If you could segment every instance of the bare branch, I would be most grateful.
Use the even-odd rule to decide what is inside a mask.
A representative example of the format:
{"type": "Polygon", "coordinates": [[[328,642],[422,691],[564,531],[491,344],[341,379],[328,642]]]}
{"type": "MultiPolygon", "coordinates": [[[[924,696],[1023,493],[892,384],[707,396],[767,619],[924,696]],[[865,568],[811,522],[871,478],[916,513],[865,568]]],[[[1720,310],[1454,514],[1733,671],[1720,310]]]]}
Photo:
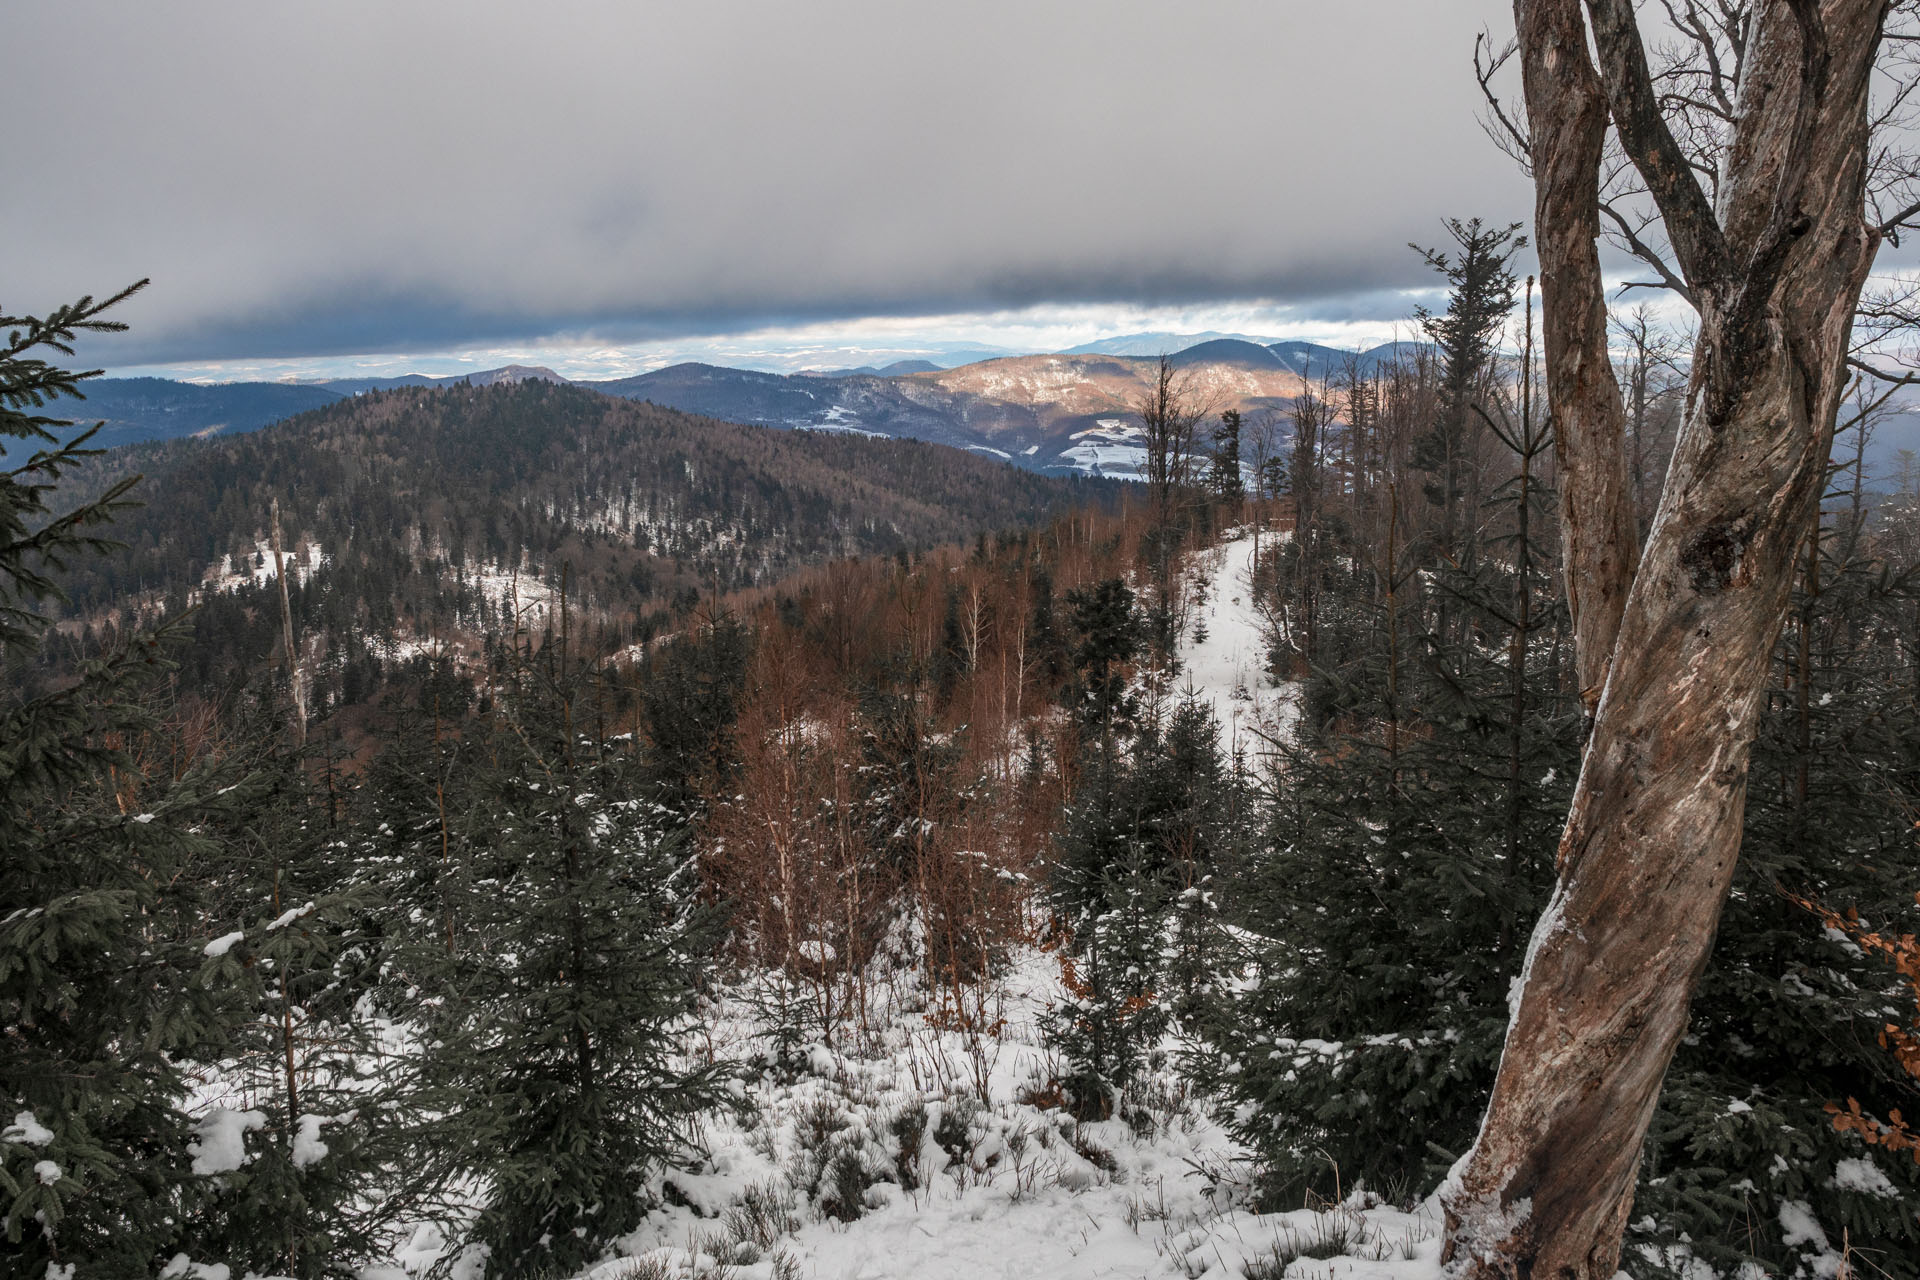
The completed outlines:
{"type": "Polygon", "coordinates": [[[1650,282],[1637,286],[1664,288],[1674,291],[1691,305],[1698,305],[1692,289],[1668,265],[1665,261],[1650,245],[1646,244],[1610,202],[1600,201],[1599,211],[1615,224],[1616,233],[1634,255],[1653,269],[1659,277],[1659,282],[1650,282]]]}
{"type": "Polygon", "coordinates": [[[1496,146],[1531,172],[1531,142],[1526,129],[1507,112],[1501,99],[1492,86],[1492,79],[1517,51],[1517,41],[1511,41],[1496,51],[1490,34],[1483,29],[1476,37],[1473,57],[1475,76],[1491,113],[1491,119],[1483,122],[1483,127],[1496,146]]]}
{"type": "Polygon", "coordinates": [[[1617,132],[1659,208],[1686,282],[1696,291],[1716,289],[1725,277],[1725,246],[1719,223],[1690,163],[1676,141],[1659,107],[1631,0],[1587,0],[1593,34],[1617,132]]]}
{"type": "Polygon", "coordinates": [[[1892,373],[1878,368],[1857,357],[1849,355],[1845,360],[1848,366],[1880,381],[1895,386],[1920,385],[1920,373],[1892,373]]]}

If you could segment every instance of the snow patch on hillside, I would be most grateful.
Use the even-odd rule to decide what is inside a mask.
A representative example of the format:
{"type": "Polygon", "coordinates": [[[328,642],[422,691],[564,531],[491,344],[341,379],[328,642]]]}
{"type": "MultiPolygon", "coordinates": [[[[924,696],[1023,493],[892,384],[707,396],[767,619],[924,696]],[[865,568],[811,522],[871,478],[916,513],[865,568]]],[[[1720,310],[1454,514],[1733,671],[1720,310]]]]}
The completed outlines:
{"type": "Polygon", "coordinates": [[[1073,433],[1071,446],[1061,452],[1060,457],[1075,469],[1091,475],[1141,480],[1147,457],[1141,427],[1120,418],[1098,419],[1095,427],[1073,433]]]}
{"type": "MultiPolygon", "coordinates": [[[[202,576],[202,590],[223,594],[249,586],[264,586],[274,581],[278,571],[270,540],[256,540],[254,552],[241,556],[238,565],[231,553],[223,555],[218,563],[209,567],[202,576]]],[[[295,585],[303,585],[326,565],[327,558],[321,543],[308,541],[283,549],[283,556],[295,585]]]]}

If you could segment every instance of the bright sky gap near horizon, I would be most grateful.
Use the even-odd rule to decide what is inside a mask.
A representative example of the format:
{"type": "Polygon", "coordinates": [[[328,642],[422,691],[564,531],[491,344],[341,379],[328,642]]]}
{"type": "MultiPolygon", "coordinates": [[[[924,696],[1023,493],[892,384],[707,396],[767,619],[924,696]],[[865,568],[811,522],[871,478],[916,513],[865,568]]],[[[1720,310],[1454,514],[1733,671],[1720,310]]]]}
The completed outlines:
{"type": "Polygon", "coordinates": [[[133,331],[81,354],[115,370],[211,380],[465,371],[518,360],[585,377],[613,377],[685,358],[770,368],[833,367],[956,349],[1050,350],[1128,332],[1232,332],[1362,347],[1400,335],[1433,278],[1406,242],[1441,243],[1440,215],[1518,222],[1531,212],[1525,177],[1478,132],[1471,33],[1484,24],[1503,40],[1511,17],[1503,3],[1247,4],[973,5],[968,18],[882,5],[637,6],[593,1],[530,15],[520,7],[337,5],[310,12],[213,3],[131,6],[83,1],[24,10],[1,60],[21,106],[12,149],[37,182],[0,194],[0,236],[35,250],[12,265],[9,307],[30,310],[151,275],[154,286],[125,310],[133,331]]]}

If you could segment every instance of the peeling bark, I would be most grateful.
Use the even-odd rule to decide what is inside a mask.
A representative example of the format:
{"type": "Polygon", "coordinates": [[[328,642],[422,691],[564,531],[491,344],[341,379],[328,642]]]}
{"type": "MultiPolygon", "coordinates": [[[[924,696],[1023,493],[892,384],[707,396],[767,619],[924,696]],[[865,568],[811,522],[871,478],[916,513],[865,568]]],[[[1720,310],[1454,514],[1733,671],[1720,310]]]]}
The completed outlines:
{"type": "MultiPolygon", "coordinates": [[[[1841,395],[1852,316],[1879,238],[1864,216],[1869,80],[1886,6],[1882,0],[1760,0],[1718,206],[1709,210],[1690,173],[1672,171],[1628,0],[1588,0],[1611,116],[1660,206],[1702,316],[1688,407],[1658,512],[1623,611],[1559,854],[1556,894],[1534,933],[1488,1114],[1477,1142],[1446,1190],[1450,1260],[1458,1276],[1608,1280],[1615,1272],[1645,1135],[1732,879],[1743,826],[1748,761],[1773,643],[1788,609],[1797,556],[1816,507],[1841,395]]],[[[1533,116],[1540,201],[1542,257],[1583,245],[1582,202],[1544,194],[1588,179],[1579,147],[1542,154],[1538,139],[1572,131],[1578,93],[1548,95],[1533,116]],[[1565,173],[1539,168],[1541,157],[1567,165],[1565,173]]],[[[1567,0],[1518,0],[1522,51],[1531,72],[1569,79],[1568,46],[1586,49],[1567,0]]],[[[1545,294],[1546,333],[1583,331],[1596,299],[1564,288],[1545,294]]],[[[1587,454],[1562,458],[1565,488],[1606,490],[1619,460],[1587,454]]],[[[1554,363],[1550,344],[1547,375],[1556,417],[1584,393],[1571,362],[1554,363]]],[[[1569,558],[1575,536],[1618,537],[1569,525],[1569,558]]]]}

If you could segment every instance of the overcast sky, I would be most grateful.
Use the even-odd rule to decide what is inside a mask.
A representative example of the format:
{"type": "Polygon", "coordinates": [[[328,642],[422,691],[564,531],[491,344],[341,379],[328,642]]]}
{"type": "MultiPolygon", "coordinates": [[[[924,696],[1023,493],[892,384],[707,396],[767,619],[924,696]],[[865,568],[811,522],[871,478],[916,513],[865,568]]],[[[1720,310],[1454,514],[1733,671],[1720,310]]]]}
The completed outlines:
{"type": "Polygon", "coordinates": [[[1477,29],[1511,30],[1504,0],[1410,0],[1048,4],[624,3],[63,3],[11,8],[0,63],[9,90],[8,179],[0,193],[1,304],[32,311],[148,275],[154,286],[125,313],[135,332],[87,354],[110,364],[262,373],[539,353],[613,369],[636,353],[813,342],[823,350],[894,350],[948,340],[1052,346],[1134,328],[1221,328],[1364,341],[1388,329],[1430,277],[1405,242],[1438,242],[1443,215],[1518,221],[1530,210],[1523,178],[1480,134],[1469,56],[1477,29]]]}

